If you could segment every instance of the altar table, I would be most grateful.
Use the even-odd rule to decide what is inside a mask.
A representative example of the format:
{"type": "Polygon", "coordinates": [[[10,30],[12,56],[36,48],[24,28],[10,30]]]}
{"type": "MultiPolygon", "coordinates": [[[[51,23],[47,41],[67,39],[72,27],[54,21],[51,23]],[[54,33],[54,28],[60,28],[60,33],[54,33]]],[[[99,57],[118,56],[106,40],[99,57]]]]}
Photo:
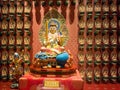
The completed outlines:
{"type": "Polygon", "coordinates": [[[37,76],[37,77],[31,74],[27,74],[23,76],[19,79],[19,90],[83,90],[83,85],[84,83],[80,76],[79,72],[78,71],[77,69],[76,72],[74,75],[67,77],[42,77],[38,76],[40,77],[37,76]],[[47,88],[43,87],[43,84],[45,80],[53,80],[61,82],[60,83],[60,88],[47,88]]]}

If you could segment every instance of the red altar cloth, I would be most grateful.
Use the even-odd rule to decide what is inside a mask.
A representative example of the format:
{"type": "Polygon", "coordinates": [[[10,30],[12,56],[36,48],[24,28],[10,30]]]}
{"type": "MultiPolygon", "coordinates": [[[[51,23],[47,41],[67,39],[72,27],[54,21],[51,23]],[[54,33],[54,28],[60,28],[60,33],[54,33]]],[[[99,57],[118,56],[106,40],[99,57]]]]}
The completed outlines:
{"type": "Polygon", "coordinates": [[[78,71],[76,71],[76,72],[73,76],[65,77],[37,77],[30,74],[25,75],[19,79],[19,90],[83,90],[83,80],[82,80],[78,71]],[[54,88],[55,89],[51,88],[47,89],[49,88],[46,89],[45,87],[43,87],[44,80],[54,80],[59,81],[61,86],[59,86],[61,87],[56,89],[54,88]]]}

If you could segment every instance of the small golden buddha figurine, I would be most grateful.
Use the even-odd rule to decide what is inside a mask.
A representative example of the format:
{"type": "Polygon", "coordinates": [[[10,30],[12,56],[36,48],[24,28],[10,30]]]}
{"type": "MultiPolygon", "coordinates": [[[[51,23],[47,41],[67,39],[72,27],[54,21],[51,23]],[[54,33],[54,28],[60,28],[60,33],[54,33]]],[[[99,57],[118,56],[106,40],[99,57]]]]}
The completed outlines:
{"type": "Polygon", "coordinates": [[[95,5],[95,12],[100,12],[101,10],[101,5],[98,1],[95,5]]]}
{"type": "Polygon", "coordinates": [[[15,28],[15,24],[16,24],[13,18],[13,17],[10,18],[9,27],[10,29],[14,29],[15,28]]]}
{"type": "Polygon", "coordinates": [[[15,9],[16,9],[14,5],[14,2],[12,2],[10,3],[9,12],[10,14],[14,14],[15,13],[15,9]]]}
{"type": "Polygon", "coordinates": [[[3,35],[1,38],[1,44],[3,45],[7,45],[8,39],[6,35],[3,35]]]}
{"type": "Polygon", "coordinates": [[[23,56],[25,61],[30,61],[30,54],[27,50],[24,54],[24,56],[23,56]]]}
{"type": "Polygon", "coordinates": [[[26,29],[30,29],[31,23],[31,21],[27,18],[29,17],[25,17],[24,24],[24,28],[26,29]]]}
{"type": "Polygon", "coordinates": [[[9,80],[13,80],[13,69],[12,65],[9,65],[9,80]]]}
{"type": "Polygon", "coordinates": [[[111,60],[113,61],[117,61],[117,51],[116,47],[113,47],[113,49],[110,55],[111,60]]]}
{"type": "Polygon", "coordinates": [[[23,6],[21,5],[21,1],[17,2],[17,12],[18,14],[23,13],[23,6]]]}
{"type": "Polygon", "coordinates": [[[88,44],[92,44],[93,43],[93,39],[92,32],[89,32],[88,36],[87,34],[87,41],[86,39],[87,43],[88,44]]]}
{"type": "Polygon", "coordinates": [[[103,28],[109,28],[109,21],[107,16],[103,21],[103,28]]]}
{"type": "Polygon", "coordinates": [[[117,78],[117,67],[116,66],[112,66],[110,70],[111,80],[114,82],[116,82],[117,78]]]}
{"type": "Polygon", "coordinates": [[[84,62],[85,56],[84,52],[81,50],[80,52],[79,50],[78,57],[80,62],[84,62]]]}
{"type": "Polygon", "coordinates": [[[104,66],[102,70],[102,74],[104,78],[105,77],[104,81],[108,81],[108,79],[105,79],[108,78],[109,74],[108,76],[109,73],[109,70],[107,66],[104,66]]]}
{"type": "Polygon", "coordinates": [[[96,52],[95,50],[95,60],[97,61],[101,61],[101,52],[97,50],[96,52]]]}
{"type": "Polygon", "coordinates": [[[2,80],[7,80],[8,70],[6,66],[4,64],[1,69],[1,74],[2,80]]]}
{"type": "Polygon", "coordinates": [[[83,35],[79,35],[79,44],[83,45],[85,42],[84,36],[83,35]]]}
{"type": "Polygon", "coordinates": [[[110,37],[110,43],[113,45],[117,44],[117,32],[114,30],[112,35],[110,37]]]}
{"type": "Polygon", "coordinates": [[[81,28],[85,28],[85,24],[84,17],[80,17],[82,18],[79,20],[79,27],[81,28]]]}
{"type": "Polygon", "coordinates": [[[24,43],[25,45],[29,45],[30,43],[30,36],[25,36],[24,39],[24,43]]]}
{"type": "Polygon", "coordinates": [[[113,2],[110,6],[110,11],[112,12],[116,12],[117,11],[117,7],[116,3],[113,2]]]}
{"type": "Polygon", "coordinates": [[[102,59],[105,61],[109,61],[109,53],[107,49],[106,47],[102,54],[102,59]]]}
{"type": "Polygon", "coordinates": [[[31,11],[31,6],[29,2],[27,1],[23,2],[25,3],[24,13],[30,13],[31,11]]]}
{"type": "Polygon", "coordinates": [[[8,8],[7,4],[4,4],[2,8],[2,14],[7,14],[8,12],[8,8]]]}
{"type": "Polygon", "coordinates": [[[102,39],[104,44],[109,44],[109,36],[106,30],[105,35],[103,35],[102,39]]]}
{"type": "Polygon", "coordinates": [[[5,49],[2,53],[2,60],[4,61],[8,59],[8,53],[5,49]]]}
{"type": "Polygon", "coordinates": [[[88,61],[92,61],[93,59],[93,55],[92,50],[88,50],[86,54],[86,57],[88,61]]]}
{"type": "Polygon", "coordinates": [[[79,12],[84,12],[85,10],[85,5],[82,3],[80,3],[79,6],[79,12]]]}
{"type": "Polygon", "coordinates": [[[8,23],[6,19],[4,18],[2,22],[2,28],[3,30],[7,30],[8,27],[8,23]]]}
{"type": "Polygon", "coordinates": [[[96,35],[95,38],[95,43],[98,45],[100,45],[102,41],[102,35],[100,33],[96,35]]]}
{"type": "Polygon", "coordinates": [[[92,3],[88,3],[86,8],[87,12],[92,12],[93,10],[93,8],[92,3]]]}
{"type": "Polygon", "coordinates": [[[82,78],[83,80],[85,76],[85,69],[81,67],[79,70],[80,74],[82,78]]]}
{"type": "Polygon", "coordinates": [[[89,82],[93,81],[92,80],[92,73],[93,75],[92,68],[90,67],[87,68],[86,76],[89,82]]]}
{"type": "Polygon", "coordinates": [[[104,3],[102,7],[103,11],[104,12],[108,12],[109,11],[109,7],[107,3],[104,3]]]}
{"type": "Polygon", "coordinates": [[[16,37],[16,44],[18,45],[22,45],[23,40],[22,35],[21,37],[20,35],[16,37]]]}
{"type": "Polygon", "coordinates": [[[90,17],[87,21],[87,27],[89,28],[93,28],[94,23],[93,22],[92,17],[90,17]]]}
{"type": "Polygon", "coordinates": [[[14,52],[15,51],[11,50],[9,52],[9,59],[11,62],[14,58],[14,52]]]}
{"type": "Polygon", "coordinates": [[[101,73],[100,67],[98,66],[96,66],[94,70],[94,74],[96,78],[95,79],[96,81],[100,81],[101,73]]]}
{"type": "Polygon", "coordinates": [[[117,16],[113,16],[112,20],[110,22],[111,28],[117,28],[117,16]]]}
{"type": "Polygon", "coordinates": [[[17,19],[17,29],[22,29],[23,27],[23,22],[20,18],[19,16],[17,19]]]}
{"type": "Polygon", "coordinates": [[[10,35],[9,38],[9,45],[14,45],[15,43],[15,37],[12,35],[10,35]]]}
{"type": "Polygon", "coordinates": [[[79,44],[83,45],[85,43],[84,32],[81,31],[79,35],[79,44]]]}
{"type": "Polygon", "coordinates": [[[102,22],[100,18],[97,18],[95,21],[95,27],[97,28],[101,28],[102,23],[100,22],[102,22]]]}

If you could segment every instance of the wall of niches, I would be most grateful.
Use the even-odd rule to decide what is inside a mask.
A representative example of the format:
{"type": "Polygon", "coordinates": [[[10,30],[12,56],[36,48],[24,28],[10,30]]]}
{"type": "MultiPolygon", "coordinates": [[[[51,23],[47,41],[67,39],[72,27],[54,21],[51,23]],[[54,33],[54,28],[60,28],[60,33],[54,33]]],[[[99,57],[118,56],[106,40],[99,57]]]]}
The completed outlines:
{"type": "Polygon", "coordinates": [[[79,3],[78,11],[79,25],[79,36],[78,34],[79,50],[78,54],[79,62],[79,70],[82,77],[86,82],[90,83],[94,82],[101,83],[106,83],[108,82],[113,83],[120,82],[120,4],[119,0],[80,0],[79,3]]]}
{"type": "Polygon", "coordinates": [[[1,79],[6,80],[12,80],[13,78],[14,70],[12,64],[14,57],[14,53],[16,52],[20,53],[18,54],[23,58],[24,64],[18,69],[21,69],[21,73],[23,74],[27,72],[28,70],[28,66],[30,62],[30,57],[31,39],[31,18],[31,1],[25,0],[0,0],[0,73],[1,79]]]}

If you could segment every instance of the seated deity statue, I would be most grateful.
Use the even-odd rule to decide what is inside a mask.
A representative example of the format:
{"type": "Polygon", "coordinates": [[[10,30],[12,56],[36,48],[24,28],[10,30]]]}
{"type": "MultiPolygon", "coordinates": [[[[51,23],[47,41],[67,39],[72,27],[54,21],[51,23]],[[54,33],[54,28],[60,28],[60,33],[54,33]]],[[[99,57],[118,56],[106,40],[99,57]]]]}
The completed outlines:
{"type": "Polygon", "coordinates": [[[57,27],[58,27],[56,23],[55,22],[51,22],[48,29],[48,37],[46,41],[44,42],[48,48],[54,48],[59,46],[60,42],[60,38],[61,36],[59,31],[58,33],[57,27]]]}
{"type": "Polygon", "coordinates": [[[30,70],[32,73],[41,74],[67,74],[74,73],[76,68],[75,67],[73,64],[73,58],[69,50],[65,50],[65,47],[64,47],[68,39],[68,32],[65,21],[64,17],[57,12],[56,10],[52,9],[52,10],[47,13],[49,14],[46,14],[43,20],[43,24],[39,33],[40,41],[42,45],[42,47],[40,49],[34,56],[33,64],[30,66],[30,70]],[[55,12],[56,17],[51,17],[51,13],[55,12]]]}

